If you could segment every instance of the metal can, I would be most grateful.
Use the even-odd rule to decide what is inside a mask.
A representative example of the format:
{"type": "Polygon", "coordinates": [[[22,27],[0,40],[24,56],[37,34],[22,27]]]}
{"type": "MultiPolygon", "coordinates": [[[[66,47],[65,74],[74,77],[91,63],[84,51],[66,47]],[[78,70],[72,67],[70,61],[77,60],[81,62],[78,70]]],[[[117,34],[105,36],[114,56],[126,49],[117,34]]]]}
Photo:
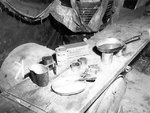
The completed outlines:
{"type": "Polygon", "coordinates": [[[76,72],[80,72],[79,71],[81,67],[80,65],[82,65],[78,62],[75,62],[70,65],[72,71],[76,72]]]}
{"type": "Polygon", "coordinates": [[[42,58],[42,63],[47,66],[48,66],[49,70],[53,70],[54,74],[56,74],[56,67],[55,62],[53,58],[53,56],[45,56],[43,57],[42,58]]]}
{"type": "Polygon", "coordinates": [[[68,56],[67,49],[65,47],[61,46],[55,49],[56,53],[56,58],[58,67],[59,66],[64,66],[68,65],[68,56]]]}

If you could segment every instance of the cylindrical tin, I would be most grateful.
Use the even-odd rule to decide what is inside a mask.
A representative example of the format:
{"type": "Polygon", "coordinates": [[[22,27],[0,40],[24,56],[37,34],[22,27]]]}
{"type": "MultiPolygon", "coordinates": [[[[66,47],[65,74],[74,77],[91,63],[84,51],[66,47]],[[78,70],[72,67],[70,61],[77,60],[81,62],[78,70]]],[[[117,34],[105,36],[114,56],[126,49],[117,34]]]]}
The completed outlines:
{"type": "Polygon", "coordinates": [[[102,53],[102,63],[107,64],[108,64],[112,63],[113,57],[113,53],[102,53]]]}
{"type": "Polygon", "coordinates": [[[78,62],[80,62],[82,66],[87,64],[87,58],[83,57],[82,57],[78,59],[78,62]]]}
{"type": "Polygon", "coordinates": [[[79,62],[75,62],[70,65],[72,71],[77,72],[79,72],[79,70],[81,67],[80,68],[80,63],[79,62]]]}
{"type": "Polygon", "coordinates": [[[49,70],[53,70],[55,65],[55,62],[52,56],[44,56],[43,58],[42,56],[42,61],[45,66],[46,64],[49,68],[49,70]]]}
{"type": "Polygon", "coordinates": [[[43,64],[46,65],[53,64],[54,62],[53,57],[51,56],[46,56],[42,57],[43,64]]]}
{"type": "Polygon", "coordinates": [[[60,66],[64,66],[68,65],[68,55],[65,47],[61,46],[57,48],[56,48],[55,52],[56,50],[56,55],[57,65],[60,66]]]}

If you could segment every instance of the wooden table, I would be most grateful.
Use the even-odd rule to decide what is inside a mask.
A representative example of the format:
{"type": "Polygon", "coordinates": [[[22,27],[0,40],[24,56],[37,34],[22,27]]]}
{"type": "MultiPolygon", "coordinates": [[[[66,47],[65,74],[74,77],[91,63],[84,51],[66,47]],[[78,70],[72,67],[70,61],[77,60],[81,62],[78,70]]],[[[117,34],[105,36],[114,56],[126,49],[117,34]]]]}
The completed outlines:
{"type": "MultiPolygon", "coordinates": [[[[11,99],[34,111],[39,113],[43,113],[47,112],[52,113],[84,113],[88,108],[105,90],[119,75],[139,53],[149,42],[148,38],[148,34],[144,34],[141,38],[141,40],[132,43],[127,45],[126,54],[125,56],[115,56],[113,57],[113,61],[111,64],[107,65],[103,65],[100,60],[100,56],[91,51],[91,56],[90,54],[87,58],[92,62],[99,62],[99,63],[101,70],[98,75],[96,81],[91,83],[88,83],[86,89],[82,92],[78,94],[69,96],[62,96],[53,92],[51,89],[51,84],[45,87],[41,88],[36,85],[29,79],[27,79],[20,83],[15,86],[6,92],[3,92],[2,95],[3,96],[11,99]]],[[[91,48],[93,47],[95,43],[92,40],[88,42],[91,48]]]]}

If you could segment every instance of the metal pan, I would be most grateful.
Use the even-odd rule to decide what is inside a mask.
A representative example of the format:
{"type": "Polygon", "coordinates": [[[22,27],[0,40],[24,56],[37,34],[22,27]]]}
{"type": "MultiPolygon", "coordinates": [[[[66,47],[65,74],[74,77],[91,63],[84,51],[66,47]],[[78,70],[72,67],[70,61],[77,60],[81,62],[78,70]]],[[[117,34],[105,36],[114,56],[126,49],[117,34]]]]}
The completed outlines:
{"type": "Polygon", "coordinates": [[[142,34],[141,32],[141,34],[130,38],[124,41],[122,41],[118,39],[114,38],[108,38],[102,41],[102,40],[97,43],[96,46],[99,51],[105,53],[112,53],[120,51],[122,48],[126,46],[126,44],[128,44],[135,41],[140,40],[140,38],[142,34]]]}

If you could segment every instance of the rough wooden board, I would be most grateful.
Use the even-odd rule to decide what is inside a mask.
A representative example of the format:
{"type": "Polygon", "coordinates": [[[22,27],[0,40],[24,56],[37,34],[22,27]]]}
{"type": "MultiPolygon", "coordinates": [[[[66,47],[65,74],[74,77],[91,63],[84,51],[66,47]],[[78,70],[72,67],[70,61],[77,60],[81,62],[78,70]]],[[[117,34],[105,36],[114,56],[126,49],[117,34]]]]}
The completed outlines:
{"type": "Polygon", "coordinates": [[[13,101],[6,98],[1,95],[0,96],[0,113],[36,113],[34,112],[29,109],[24,107],[18,103],[13,101]]]}
{"type": "Polygon", "coordinates": [[[13,86],[22,81],[23,81],[24,77],[29,71],[29,66],[35,63],[37,63],[41,61],[43,56],[51,55],[55,52],[54,51],[48,48],[38,44],[34,43],[27,43],[22,45],[21,45],[17,47],[9,53],[9,54],[4,61],[1,67],[0,74],[0,86],[4,89],[8,89],[13,86]],[[22,67],[23,69],[20,68],[22,67]],[[20,69],[20,73],[19,71],[20,69]]]}
{"type": "Polygon", "coordinates": [[[41,88],[40,88],[34,84],[29,80],[28,80],[17,85],[9,91],[9,92],[18,97],[23,99],[30,103],[39,107],[39,108],[44,110],[48,112],[61,113],[72,113],[70,112],[79,113],[84,113],[87,109],[101,94],[119,74],[132,60],[143,48],[148,42],[148,40],[141,40],[137,42],[129,45],[128,46],[128,52],[131,52],[131,54],[127,56],[114,57],[114,61],[111,65],[107,66],[101,65],[102,70],[99,74],[98,78],[94,84],[93,83],[89,83],[86,88],[85,91],[79,94],[70,96],[61,96],[51,91],[51,85],[50,83],[47,87],[41,88]]]}
{"type": "MultiPolygon", "coordinates": [[[[34,105],[38,107],[40,109],[42,109],[46,111],[50,111],[51,112],[52,110],[56,112],[66,113],[65,109],[68,109],[68,113],[70,111],[72,107],[77,105],[81,102],[79,101],[83,99],[87,92],[89,92],[89,87],[91,87],[92,83],[89,83],[86,89],[85,89],[86,91],[77,95],[67,96],[62,96],[58,95],[52,91],[51,90],[51,82],[47,87],[41,88],[39,87],[34,84],[28,79],[18,84],[13,88],[11,88],[9,92],[14,95],[25,100],[31,104],[31,106],[34,105]],[[77,99],[78,96],[80,97],[77,99]],[[83,95],[81,96],[79,96],[79,95],[83,95]]],[[[10,95],[8,98],[12,98],[10,95]]],[[[98,56],[97,58],[99,59],[100,57],[98,56]]],[[[29,108],[33,110],[31,107],[29,108]]],[[[3,94],[5,95],[4,92],[3,94]]]]}
{"type": "Polygon", "coordinates": [[[132,47],[128,47],[129,51],[130,52],[132,53],[128,56],[119,58],[119,57],[114,60],[114,61],[115,62],[110,65],[103,68],[105,68],[103,72],[102,72],[99,74],[104,76],[99,76],[89,93],[87,95],[87,99],[83,100],[84,102],[83,101],[83,106],[80,110],[79,109],[80,113],[84,113],[84,112],[100,95],[113,81],[124,69],[137,55],[146,45],[149,41],[148,40],[144,40],[140,42],[137,42],[140,44],[133,44],[132,47]]]}

